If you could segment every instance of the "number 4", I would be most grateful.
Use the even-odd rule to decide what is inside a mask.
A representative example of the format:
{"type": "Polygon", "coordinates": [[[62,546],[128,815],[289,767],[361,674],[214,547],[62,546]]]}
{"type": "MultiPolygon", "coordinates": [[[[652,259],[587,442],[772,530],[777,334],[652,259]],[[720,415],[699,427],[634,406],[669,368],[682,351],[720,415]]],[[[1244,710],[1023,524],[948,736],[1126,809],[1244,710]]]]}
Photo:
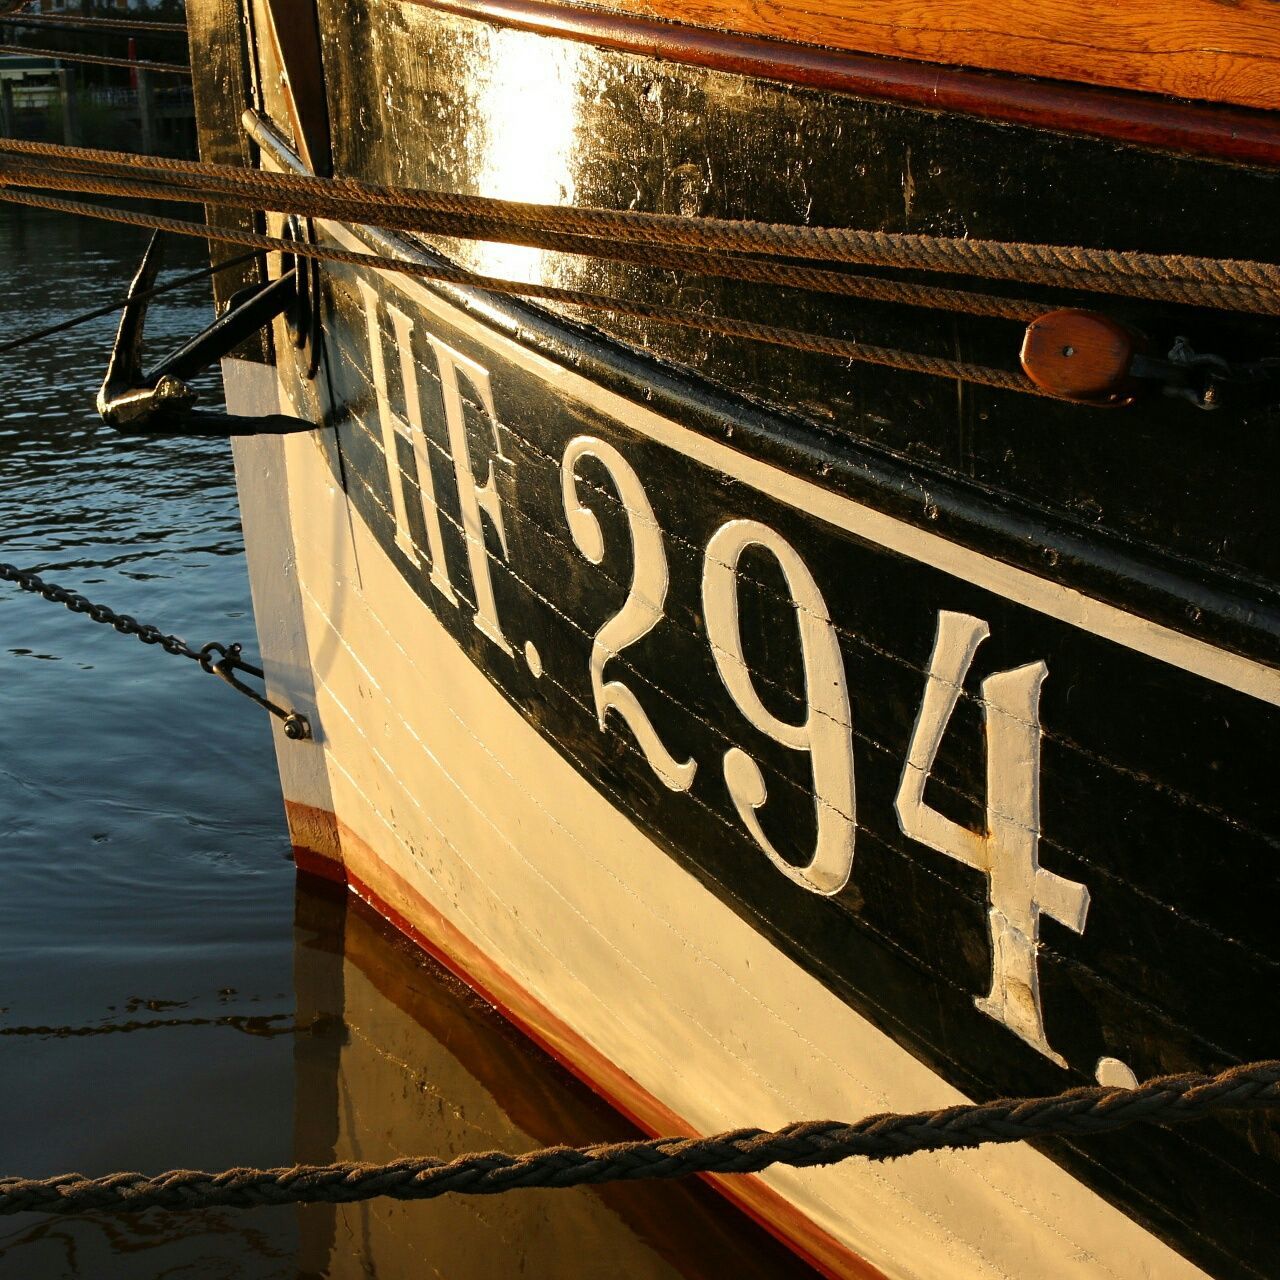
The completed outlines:
{"type": "Polygon", "coordinates": [[[924,788],[977,648],[990,633],[987,623],[966,614],[942,611],[924,692],[895,802],[900,827],[906,835],[987,875],[993,977],[988,995],[974,999],[978,1007],[1063,1068],[1068,1064],[1048,1043],[1044,1027],[1037,968],[1040,916],[1048,915],[1078,933],[1084,930],[1089,890],[1038,865],[1041,724],[1039,718],[1040,689],[1048,671],[1043,661],[991,675],[982,684],[987,760],[986,832],[967,829],[924,804],[924,788]]]}

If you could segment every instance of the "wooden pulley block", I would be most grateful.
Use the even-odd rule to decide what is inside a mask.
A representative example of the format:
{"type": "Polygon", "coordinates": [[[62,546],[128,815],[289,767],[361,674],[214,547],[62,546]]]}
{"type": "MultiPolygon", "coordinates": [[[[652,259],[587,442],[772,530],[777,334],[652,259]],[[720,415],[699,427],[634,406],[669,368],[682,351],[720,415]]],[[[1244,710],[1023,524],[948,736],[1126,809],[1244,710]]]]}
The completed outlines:
{"type": "Polygon", "coordinates": [[[1131,330],[1107,316],[1081,309],[1061,309],[1044,314],[1028,324],[1020,354],[1023,370],[1036,385],[1057,396],[1083,402],[1115,406],[1131,403],[1133,396],[1133,381],[1130,370],[1141,340],[1131,330]]]}

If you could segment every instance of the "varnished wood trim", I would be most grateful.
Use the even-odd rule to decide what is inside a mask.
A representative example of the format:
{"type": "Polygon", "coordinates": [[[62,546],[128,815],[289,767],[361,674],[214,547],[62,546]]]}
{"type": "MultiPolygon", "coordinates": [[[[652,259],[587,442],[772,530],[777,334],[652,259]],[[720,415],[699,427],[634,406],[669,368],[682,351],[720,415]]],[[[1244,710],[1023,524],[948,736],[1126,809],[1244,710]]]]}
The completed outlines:
{"type": "Polygon", "coordinates": [[[916,0],[700,0],[603,0],[599,12],[676,22],[692,27],[952,66],[969,67],[1269,109],[1280,107],[1280,25],[1273,0],[1093,0],[953,0],[945,5],[916,0]]]}
{"type": "MultiPolygon", "coordinates": [[[[479,950],[339,818],[327,812],[318,825],[330,825],[339,835],[344,863],[295,844],[294,859],[299,871],[346,882],[349,889],[486,1000],[539,1046],[640,1129],[651,1135],[698,1136],[688,1123],[587,1042],[519,984],[489,956],[479,950]],[[413,921],[387,899],[411,905],[413,921]]],[[[882,1273],[798,1211],[796,1207],[755,1176],[699,1175],[829,1280],[886,1280],[882,1273]]],[[[285,802],[291,831],[316,824],[321,815],[312,807],[285,802]]]]}
{"type": "MultiPolygon", "coordinates": [[[[1064,132],[1111,139],[1170,151],[1249,164],[1280,167],[1280,115],[1231,107],[1201,105],[1050,80],[1025,80],[1005,75],[828,49],[614,13],[575,5],[529,0],[413,0],[427,7],[514,28],[754,77],[853,94],[862,97],[1064,132]]],[[[1280,109],[1280,91],[1271,102],[1280,109]]],[[[1280,9],[1274,19],[1280,31],[1280,9]]]]}
{"type": "Polygon", "coordinates": [[[309,0],[264,0],[265,21],[259,29],[272,48],[284,97],[291,115],[294,135],[310,172],[325,175],[332,173],[330,127],[325,93],[317,9],[309,0]]]}

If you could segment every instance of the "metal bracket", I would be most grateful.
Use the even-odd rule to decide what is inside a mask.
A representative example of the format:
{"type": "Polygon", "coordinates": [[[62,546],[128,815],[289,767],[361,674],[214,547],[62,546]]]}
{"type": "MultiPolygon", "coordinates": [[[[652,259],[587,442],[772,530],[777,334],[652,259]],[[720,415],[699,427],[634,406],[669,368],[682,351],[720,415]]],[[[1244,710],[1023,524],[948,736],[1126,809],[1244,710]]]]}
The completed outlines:
{"type": "Polygon", "coordinates": [[[263,670],[241,659],[241,644],[224,645],[213,642],[202,647],[198,655],[199,664],[205,672],[215,675],[282,721],[284,735],[294,741],[310,739],[312,735],[309,719],[299,712],[288,710],[271,701],[236,676],[235,671],[243,671],[259,679],[265,679],[263,670]]]}
{"type": "Polygon", "coordinates": [[[1275,401],[1280,391],[1280,359],[1270,358],[1247,363],[1234,363],[1221,356],[1196,352],[1186,337],[1178,336],[1174,341],[1166,357],[1161,359],[1141,354],[1135,355],[1131,368],[1134,377],[1162,382],[1162,393],[1166,396],[1187,401],[1199,409],[1210,411],[1218,409],[1227,401],[1275,401]]]}
{"type": "Polygon", "coordinates": [[[1228,402],[1235,406],[1276,403],[1280,390],[1280,359],[1266,358],[1252,362],[1234,362],[1218,355],[1197,353],[1186,337],[1176,337],[1164,358],[1152,354],[1152,339],[1109,316],[1085,309],[1065,308],[1041,314],[1027,326],[1020,354],[1023,370],[1037,386],[1062,399],[1099,408],[1130,405],[1144,385],[1170,398],[1183,400],[1202,410],[1214,410],[1228,402]]]}
{"type": "Polygon", "coordinates": [[[281,314],[299,306],[299,265],[274,281],[248,287],[234,295],[226,312],[200,333],[162,360],[150,374],[143,373],[142,356],[148,297],[163,261],[163,233],[155,232],[130,287],[106,373],[95,403],[103,420],[123,433],[160,436],[209,437],[293,433],[315,429],[312,422],[282,414],[246,417],[193,407],[198,397],[188,381],[209,368],[281,314]]]}

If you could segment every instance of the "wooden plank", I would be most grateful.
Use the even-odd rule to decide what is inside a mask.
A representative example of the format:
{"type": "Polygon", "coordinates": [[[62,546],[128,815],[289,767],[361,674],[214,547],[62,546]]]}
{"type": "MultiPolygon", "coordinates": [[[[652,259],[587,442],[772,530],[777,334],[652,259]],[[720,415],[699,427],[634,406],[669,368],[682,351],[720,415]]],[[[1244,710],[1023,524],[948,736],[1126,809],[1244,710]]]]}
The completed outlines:
{"type": "Polygon", "coordinates": [[[850,94],[858,97],[1101,138],[1244,164],[1280,167],[1280,113],[1205,102],[1190,102],[1105,88],[929,64],[656,21],[547,0],[411,0],[425,7],[521,30],[760,79],[850,94]]]}
{"type": "Polygon", "coordinates": [[[977,0],[756,0],[610,0],[603,8],[615,13],[660,19],[712,30],[760,36],[844,50],[1151,92],[1170,96],[1280,110],[1280,5],[1274,0],[1180,0],[1175,6],[1152,0],[1009,0],[997,6],[977,0]]]}

